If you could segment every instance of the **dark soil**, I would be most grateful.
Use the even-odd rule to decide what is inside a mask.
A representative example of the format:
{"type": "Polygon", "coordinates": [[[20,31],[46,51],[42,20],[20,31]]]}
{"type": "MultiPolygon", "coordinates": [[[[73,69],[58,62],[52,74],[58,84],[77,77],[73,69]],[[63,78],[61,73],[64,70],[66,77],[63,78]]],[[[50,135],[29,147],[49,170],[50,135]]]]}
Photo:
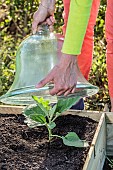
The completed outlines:
{"type": "MultiPolygon", "coordinates": [[[[113,170],[113,164],[109,163],[111,162],[109,161],[108,160],[106,157],[105,163],[103,169],[104,170],[113,170]]],[[[108,157],[109,159],[109,160],[113,160],[113,157],[108,157]]]]}
{"type": "MultiPolygon", "coordinates": [[[[65,146],[62,142],[61,139],[55,139],[50,143],[48,143],[48,133],[45,127],[39,127],[31,129],[27,127],[24,123],[24,117],[21,115],[7,115],[0,114],[0,170],[82,170],[89,148],[78,148],[65,146]]],[[[58,117],[56,122],[57,126],[58,127],[54,129],[54,134],[62,135],[66,135],[68,132],[73,131],[77,133],[81,139],[85,139],[86,140],[91,144],[92,139],[94,135],[97,125],[97,122],[88,118],[76,116],[68,115],[67,116],[63,116],[59,118],[58,117]]]]}

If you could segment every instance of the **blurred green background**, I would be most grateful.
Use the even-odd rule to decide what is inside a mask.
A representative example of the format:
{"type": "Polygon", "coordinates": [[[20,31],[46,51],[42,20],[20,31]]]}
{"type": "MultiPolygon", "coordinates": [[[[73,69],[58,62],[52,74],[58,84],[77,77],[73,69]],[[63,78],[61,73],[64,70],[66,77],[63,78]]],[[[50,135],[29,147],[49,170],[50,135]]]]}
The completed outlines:
{"type": "MultiPolygon", "coordinates": [[[[0,91],[0,95],[4,94],[10,87],[14,79],[15,71],[15,64],[16,52],[18,48],[19,45],[23,39],[31,33],[31,26],[33,15],[33,14],[37,9],[39,4],[39,0],[1,0],[0,3],[0,76],[2,84],[2,88],[0,91]]],[[[110,106],[110,101],[108,91],[108,85],[106,69],[106,57],[105,53],[106,49],[105,32],[105,27],[104,29],[105,22],[106,0],[102,0],[101,3],[98,16],[96,23],[95,29],[94,46],[93,64],[92,67],[90,74],[89,81],[93,84],[98,86],[100,90],[99,90],[98,94],[95,95],[91,97],[85,99],[85,104],[86,110],[103,110],[104,107],[106,103],[110,106]]],[[[63,20],[62,16],[63,8],[62,0],[57,0],[56,7],[55,17],[56,19],[55,27],[55,31],[61,33],[62,31],[63,20]]]]}

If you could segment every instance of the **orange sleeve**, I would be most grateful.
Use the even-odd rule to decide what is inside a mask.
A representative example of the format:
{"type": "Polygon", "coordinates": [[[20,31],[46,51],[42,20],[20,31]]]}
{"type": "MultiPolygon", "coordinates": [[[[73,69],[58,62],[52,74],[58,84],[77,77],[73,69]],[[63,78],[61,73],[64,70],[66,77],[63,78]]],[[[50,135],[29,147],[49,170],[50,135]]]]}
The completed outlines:
{"type": "Polygon", "coordinates": [[[107,53],[106,51],[107,57],[107,61],[106,59],[107,65],[107,69],[108,81],[109,91],[110,97],[113,97],[113,0],[107,0],[107,5],[106,16],[105,20],[106,18],[105,26],[106,30],[105,28],[106,33],[107,49],[107,53]]]}

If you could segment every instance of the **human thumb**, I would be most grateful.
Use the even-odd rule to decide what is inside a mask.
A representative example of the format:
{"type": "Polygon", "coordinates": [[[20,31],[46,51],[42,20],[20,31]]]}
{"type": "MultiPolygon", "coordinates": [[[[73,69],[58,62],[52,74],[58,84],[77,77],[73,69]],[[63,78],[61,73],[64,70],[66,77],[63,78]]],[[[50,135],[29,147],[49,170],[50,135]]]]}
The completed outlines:
{"type": "Polygon", "coordinates": [[[35,19],[32,23],[32,30],[33,34],[35,34],[37,30],[37,27],[38,23],[35,19]]]}

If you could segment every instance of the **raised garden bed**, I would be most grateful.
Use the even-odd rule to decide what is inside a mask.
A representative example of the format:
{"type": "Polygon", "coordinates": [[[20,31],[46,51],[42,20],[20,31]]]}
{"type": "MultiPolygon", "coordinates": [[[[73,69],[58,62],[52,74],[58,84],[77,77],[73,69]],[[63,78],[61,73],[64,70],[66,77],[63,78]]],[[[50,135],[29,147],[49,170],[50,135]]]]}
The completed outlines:
{"type": "MultiPolygon", "coordinates": [[[[23,116],[19,114],[21,114],[23,107],[7,106],[0,106],[0,121],[1,123],[0,128],[2,136],[0,150],[1,159],[0,165],[0,169],[18,169],[25,169],[29,170],[33,169],[46,170],[63,170],[61,169],[70,170],[102,170],[105,159],[106,153],[106,124],[105,113],[80,111],[68,111],[63,114],[62,119],[57,119],[57,129],[55,128],[56,133],[62,133],[62,135],[70,131],[75,131],[79,135],[81,139],[85,139],[90,143],[90,148],[78,148],[66,146],[58,139],[53,140],[49,145],[47,137],[47,132],[44,127],[39,128],[29,129],[23,122],[23,116]],[[42,134],[44,136],[44,140],[43,138],[42,134]]],[[[111,117],[107,116],[107,121],[110,121],[111,117]]]]}

